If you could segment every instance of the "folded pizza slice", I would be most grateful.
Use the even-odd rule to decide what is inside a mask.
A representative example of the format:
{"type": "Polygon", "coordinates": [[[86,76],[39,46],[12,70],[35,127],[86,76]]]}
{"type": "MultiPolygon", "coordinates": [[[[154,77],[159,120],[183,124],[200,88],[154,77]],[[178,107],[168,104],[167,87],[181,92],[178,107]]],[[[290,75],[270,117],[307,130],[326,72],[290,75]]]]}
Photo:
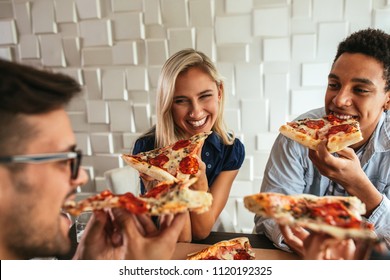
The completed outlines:
{"type": "Polygon", "coordinates": [[[187,260],[255,260],[255,254],[249,241],[248,237],[239,237],[229,240],[221,241],[202,250],[188,255],[187,260]]]}
{"type": "Polygon", "coordinates": [[[195,177],[183,182],[164,182],[158,185],[149,193],[147,193],[143,196],[136,196],[130,192],[122,194],[114,194],[110,191],[106,190],[98,194],[77,202],[73,201],[66,201],[62,209],[75,217],[81,213],[87,211],[100,210],[114,208],[123,208],[134,214],[148,214],[152,215],[173,214],[184,212],[188,210],[202,213],[208,210],[212,203],[212,195],[208,192],[192,190],[188,188],[198,179],[195,177]]]}
{"type": "Polygon", "coordinates": [[[316,119],[307,118],[290,122],[281,126],[279,130],[281,134],[311,149],[316,150],[318,145],[325,139],[327,140],[327,149],[331,152],[336,152],[356,143],[363,139],[358,120],[351,118],[343,120],[338,118],[331,114],[322,118],[316,119]]]}
{"type": "Polygon", "coordinates": [[[172,181],[176,182],[182,180],[186,180],[199,171],[199,162],[195,156],[201,148],[205,140],[211,132],[203,132],[192,136],[188,139],[180,140],[175,143],[165,147],[159,148],[149,151],[139,153],[135,155],[127,154],[123,154],[122,157],[126,163],[136,169],[141,173],[143,173],[161,182],[164,181],[172,181]]]}
{"type": "Polygon", "coordinates": [[[275,219],[277,223],[284,225],[298,225],[313,231],[326,233],[340,239],[352,238],[373,239],[377,238],[373,229],[373,225],[363,220],[362,216],[365,212],[365,205],[356,197],[326,196],[320,197],[308,194],[290,195],[286,195],[278,193],[259,193],[244,197],[244,205],[248,210],[261,216],[275,219]]]}

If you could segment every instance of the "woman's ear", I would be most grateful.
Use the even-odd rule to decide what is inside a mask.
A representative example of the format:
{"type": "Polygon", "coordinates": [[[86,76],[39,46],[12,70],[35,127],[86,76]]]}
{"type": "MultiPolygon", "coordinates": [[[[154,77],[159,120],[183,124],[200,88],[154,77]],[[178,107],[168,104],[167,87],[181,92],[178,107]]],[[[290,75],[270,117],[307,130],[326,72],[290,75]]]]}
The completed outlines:
{"type": "Polygon", "coordinates": [[[222,97],[222,94],[224,90],[224,86],[223,82],[220,82],[218,85],[218,100],[220,101],[222,97]]]}

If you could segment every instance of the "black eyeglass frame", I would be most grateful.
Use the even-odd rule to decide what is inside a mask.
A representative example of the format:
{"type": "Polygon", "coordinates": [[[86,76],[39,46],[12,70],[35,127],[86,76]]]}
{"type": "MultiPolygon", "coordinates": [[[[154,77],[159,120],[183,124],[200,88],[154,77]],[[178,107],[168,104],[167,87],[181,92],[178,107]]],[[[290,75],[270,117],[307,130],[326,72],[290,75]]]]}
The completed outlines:
{"type": "Polygon", "coordinates": [[[71,177],[72,181],[78,177],[79,169],[81,164],[82,156],[82,150],[75,150],[70,152],[56,153],[38,154],[24,155],[20,155],[0,157],[0,163],[4,164],[19,163],[26,163],[39,164],[48,162],[52,162],[66,160],[70,160],[71,177]]]}

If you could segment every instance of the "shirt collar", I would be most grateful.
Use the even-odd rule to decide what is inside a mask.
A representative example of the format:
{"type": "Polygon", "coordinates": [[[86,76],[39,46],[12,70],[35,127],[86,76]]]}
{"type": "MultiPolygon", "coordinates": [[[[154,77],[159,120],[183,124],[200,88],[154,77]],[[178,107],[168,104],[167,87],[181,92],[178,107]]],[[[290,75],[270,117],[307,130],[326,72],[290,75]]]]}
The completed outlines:
{"type": "Polygon", "coordinates": [[[390,115],[389,111],[385,111],[382,115],[379,121],[374,134],[372,137],[376,141],[373,141],[374,149],[375,151],[380,152],[384,152],[390,150],[390,115]]]}
{"type": "Polygon", "coordinates": [[[213,130],[212,134],[209,135],[206,140],[207,142],[212,144],[212,146],[220,152],[221,150],[222,152],[222,146],[223,144],[221,140],[219,135],[215,132],[213,130]]]}
{"type": "Polygon", "coordinates": [[[382,115],[373,134],[370,138],[362,157],[361,161],[363,166],[375,152],[385,152],[390,150],[390,115],[389,111],[385,111],[382,115]]]}

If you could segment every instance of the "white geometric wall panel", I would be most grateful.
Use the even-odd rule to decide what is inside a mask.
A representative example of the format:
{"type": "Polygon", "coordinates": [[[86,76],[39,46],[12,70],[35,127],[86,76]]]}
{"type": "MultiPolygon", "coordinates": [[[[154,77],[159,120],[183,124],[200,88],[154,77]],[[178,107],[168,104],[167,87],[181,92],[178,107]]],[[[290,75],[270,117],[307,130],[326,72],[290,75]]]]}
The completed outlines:
{"type": "Polygon", "coordinates": [[[289,17],[290,9],[287,5],[283,7],[273,8],[269,8],[254,10],[253,20],[254,34],[256,36],[262,36],[281,37],[289,35],[289,17]]]}
{"type": "Polygon", "coordinates": [[[0,23],[1,36],[0,37],[0,45],[12,44],[16,44],[17,42],[17,38],[15,22],[14,20],[1,20],[0,23]]]}

